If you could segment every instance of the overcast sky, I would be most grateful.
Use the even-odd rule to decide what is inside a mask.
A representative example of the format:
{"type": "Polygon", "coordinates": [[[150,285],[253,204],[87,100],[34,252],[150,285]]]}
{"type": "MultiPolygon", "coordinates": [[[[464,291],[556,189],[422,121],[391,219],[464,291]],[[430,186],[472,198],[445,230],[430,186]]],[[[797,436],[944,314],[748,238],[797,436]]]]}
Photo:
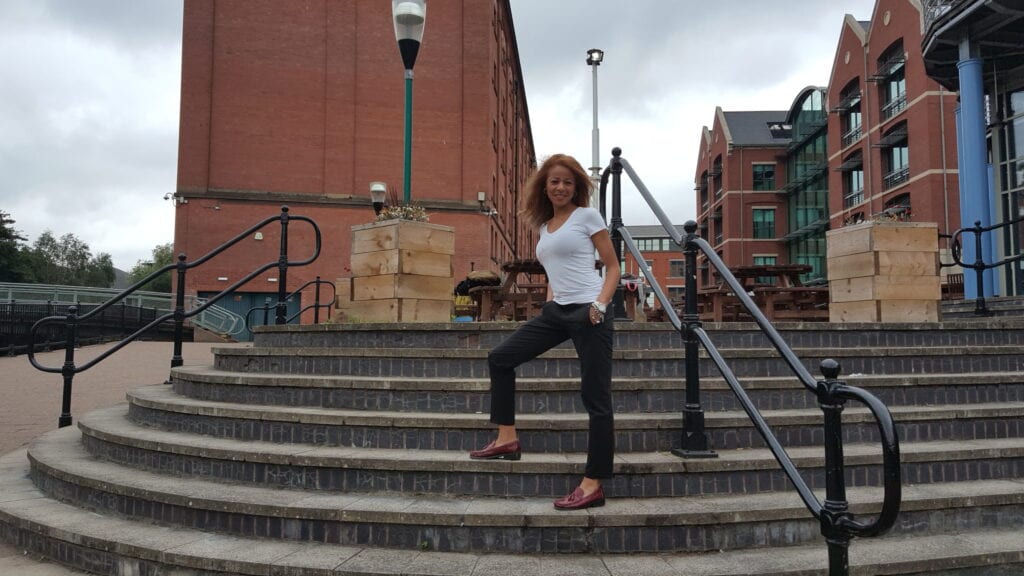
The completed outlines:
{"type": "MultiPolygon", "coordinates": [[[[591,165],[592,75],[585,61],[587,48],[603,48],[606,62],[599,68],[599,120],[602,164],[613,146],[620,147],[670,217],[678,223],[694,217],[693,177],[701,126],[711,125],[716,104],[726,110],[787,110],[802,87],[827,83],[844,13],[869,20],[874,0],[744,0],[696,1],[633,0],[628,3],[594,0],[511,0],[536,149],[540,158],[559,151],[575,155],[586,168],[591,165]]],[[[0,209],[11,214],[30,242],[47,228],[59,236],[70,231],[90,245],[93,253],[110,252],[117,267],[128,270],[139,260],[148,259],[153,246],[173,240],[173,207],[162,197],[175,189],[180,78],[182,0],[0,0],[0,209]]],[[[656,223],[627,186],[623,217],[627,225],[656,223]]]]}

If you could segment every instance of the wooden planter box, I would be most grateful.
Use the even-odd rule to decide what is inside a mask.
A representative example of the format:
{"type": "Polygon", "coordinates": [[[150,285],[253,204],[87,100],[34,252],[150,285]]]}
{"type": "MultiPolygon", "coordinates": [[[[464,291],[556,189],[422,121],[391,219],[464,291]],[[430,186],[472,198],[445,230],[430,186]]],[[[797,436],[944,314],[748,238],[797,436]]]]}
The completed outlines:
{"type": "Polygon", "coordinates": [[[830,292],[830,322],[926,322],[939,320],[940,278],[938,271],[938,224],[906,222],[875,222],[871,221],[827,232],[827,264],[830,292]]]}
{"type": "Polygon", "coordinates": [[[450,322],[452,314],[454,231],[451,227],[405,220],[391,220],[352,227],[351,257],[350,261],[351,279],[347,282],[339,278],[338,291],[338,307],[348,322],[450,322]]]}

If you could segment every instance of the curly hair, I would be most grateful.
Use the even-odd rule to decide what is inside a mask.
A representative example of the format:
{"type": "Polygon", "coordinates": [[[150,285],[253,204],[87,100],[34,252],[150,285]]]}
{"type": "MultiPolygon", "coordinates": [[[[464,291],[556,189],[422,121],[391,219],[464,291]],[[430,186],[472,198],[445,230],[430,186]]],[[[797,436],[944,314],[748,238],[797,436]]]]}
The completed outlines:
{"type": "Polygon", "coordinates": [[[554,154],[547,158],[536,172],[526,183],[525,205],[521,213],[525,216],[533,228],[538,228],[545,222],[551,219],[554,213],[553,207],[546,193],[546,182],[550,171],[556,166],[566,167],[573,175],[575,187],[572,203],[580,207],[588,207],[592,183],[589,176],[579,163],[574,157],[564,154],[554,154]]]}

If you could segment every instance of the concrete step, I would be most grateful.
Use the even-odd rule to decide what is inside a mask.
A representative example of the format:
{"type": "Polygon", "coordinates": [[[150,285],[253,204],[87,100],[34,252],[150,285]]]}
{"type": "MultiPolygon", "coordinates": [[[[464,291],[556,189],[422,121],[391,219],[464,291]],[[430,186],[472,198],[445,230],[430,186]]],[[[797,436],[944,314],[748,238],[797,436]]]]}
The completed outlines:
{"type": "MultiPolygon", "coordinates": [[[[85,510],[49,498],[30,482],[24,450],[0,458],[0,484],[6,488],[0,495],[0,536],[27,551],[51,557],[73,567],[108,574],[153,574],[157,573],[319,576],[342,574],[350,576],[518,576],[552,574],[599,576],[733,576],[745,574],[768,576],[826,576],[826,551],[822,541],[783,549],[763,548],[719,553],[536,555],[442,553],[414,548],[401,550],[327,544],[310,541],[282,541],[225,535],[126,519],[85,510]]],[[[1017,528],[937,535],[921,535],[855,540],[850,549],[851,576],[940,572],[945,576],[977,574],[988,567],[990,574],[1011,574],[1024,568],[1024,543],[1017,528]]]]}
{"type": "MultiPolygon", "coordinates": [[[[935,323],[844,323],[840,324],[781,322],[774,326],[789,346],[811,348],[878,348],[920,346],[971,346],[1024,344],[1024,318],[987,318],[982,322],[964,320],[935,323]]],[[[259,347],[330,348],[459,348],[492,349],[518,327],[518,323],[502,322],[498,323],[384,324],[329,324],[298,326],[261,326],[255,328],[255,345],[259,347]]],[[[682,338],[668,323],[627,323],[615,325],[614,347],[619,350],[682,348],[682,338]]],[[[719,348],[769,347],[768,341],[754,323],[703,323],[719,348]]],[[[560,347],[572,349],[567,342],[560,347]]]]}
{"type": "MultiPolygon", "coordinates": [[[[423,378],[483,378],[488,376],[486,349],[454,348],[336,348],[246,347],[214,349],[216,369],[232,372],[275,374],[318,374],[423,378]]],[[[1002,372],[1024,372],[1024,345],[979,345],[975,346],[796,348],[794,352],[812,374],[817,375],[822,361],[831,358],[840,362],[844,374],[886,374],[1002,372]]],[[[677,349],[614,350],[612,369],[614,377],[657,378],[684,376],[683,353],[677,349]]],[[[729,348],[721,352],[737,376],[780,376],[793,373],[776,351],[762,348],[729,348]]],[[[518,375],[528,378],[579,378],[579,363],[574,349],[556,348],[517,368],[518,375]]],[[[704,376],[719,375],[718,370],[702,350],[699,373],[704,376]]]]}
{"type": "MultiPolygon", "coordinates": [[[[171,369],[173,388],[178,394],[204,400],[282,406],[313,406],[329,408],[389,411],[455,413],[489,413],[490,401],[488,378],[417,378],[298,374],[271,374],[230,372],[195,366],[171,369]]],[[[867,389],[889,406],[1006,402],[1024,402],[1024,374],[1017,372],[975,373],[964,374],[921,373],[872,375],[864,374],[845,374],[840,376],[846,383],[867,389]]],[[[681,412],[684,404],[685,379],[674,378],[618,378],[613,382],[615,412],[681,412]]],[[[517,383],[517,414],[544,413],[583,413],[578,378],[518,378],[517,383]]],[[[817,408],[817,397],[790,377],[745,377],[741,383],[759,409],[817,408]]],[[[700,383],[702,405],[709,411],[742,409],[722,377],[704,377],[700,383]]]]}
{"type": "MultiPolygon", "coordinates": [[[[386,448],[415,448],[469,451],[484,445],[494,437],[494,428],[485,414],[374,411],[214,402],[179,396],[165,385],[137,388],[128,393],[131,420],[171,431],[186,432],[248,440],[386,448]],[[440,432],[459,432],[458,436],[446,436],[442,446],[434,443],[440,432]]],[[[1003,403],[891,407],[900,438],[910,441],[959,440],[1024,436],[1024,402],[1003,403]]],[[[531,452],[586,452],[590,419],[585,413],[519,414],[516,420],[524,450],[531,452]]],[[[616,412],[616,451],[623,452],[668,451],[681,445],[682,421],[681,412],[616,412]]],[[[824,433],[822,411],[817,408],[784,410],[766,410],[761,413],[781,443],[787,446],[822,445],[824,433]]],[[[718,449],[752,448],[766,445],[744,411],[719,411],[706,413],[705,424],[712,448],[718,449]]],[[[853,405],[843,412],[844,442],[875,442],[879,437],[875,420],[867,409],[853,405]]]]}
{"type": "MultiPolygon", "coordinates": [[[[800,544],[820,540],[820,528],[793,490],[773,494],[723,495],[690,498],[612,499],[603,507],[568,513],[555,510],[549,499],[480,497],[462,498],[389,493],[352,494],[227,485],[219,482],[179,478],[133,469],[94,458],[81,447],[78,431],[70,428],[49,433],[37,439],[29,449],[33,480],[48,496],[97,511],[232,534],[291,540],[311,539],[337,544],[406,548],[424,544],[431,550],[448,552],[587,553],[689,552],[800,544]]],[[[944,483],[906,487],[903,496],[903,511],[894,533],[920,532],[923,523],[931,534],[970,529],[1024,527],[1024,480],[992,480],[969,483],[944,483]]],[[[882,491],[876,487],[849,490],[852,511],[862,522],[881,509],[882,491]]]]}
{"type": "MultiPolygon", "coordinates": [[[[79,421],[85,447],[95,456],[149,470],[224,481],[293,488],[356,492],[389,491],[474,496],[517,496],[558,497],[570,491],[578,482],[585,465],[585,453],[526,453],[521,461],[481,461],[469,459],[467,453],[452,450],[388,449],[248,441],[165,431],[136,424],[126,419],[126,405],[91,412],[79,421]]],[[[615,477],[605,485],[608,496],[641,498],[732,493],[752,493],[787,490],[789,483],[768,449],[722,450],[716,459],[683,459],[666,452],[619,453],[616,458],[615,477]]],[[[1016,478],[1024,477],[1024,438],[903,443],[901,450],[904,482],[910,484],[1016,478]]],[[[879,486],[881,475],[881,453],[878,444],[849,444],[844,447],[849,486],[879,486]]],[[[787,451],[812,488],[824,487],[823,454],[819,447],[793,447],[787,451]]],[[[458,435],[458,431],[438,431],[438,438],[458,435]]]]}

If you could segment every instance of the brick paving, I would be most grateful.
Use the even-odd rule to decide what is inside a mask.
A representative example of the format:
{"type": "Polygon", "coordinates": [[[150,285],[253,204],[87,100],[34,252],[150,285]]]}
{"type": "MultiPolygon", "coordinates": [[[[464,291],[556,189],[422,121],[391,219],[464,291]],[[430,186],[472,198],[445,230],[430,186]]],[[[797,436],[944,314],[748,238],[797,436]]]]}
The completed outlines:
{"type": "MultiPolygon", "coordinates": [[[[41,372],[32,367],[25,355],[0,358],[0,455],[27,446],[36,436],[56,428],[60,410],[63,382],[62,375],[41,372]]],[[[134,342],[94,367],[74,378],[71,413],[74,420],[94,409],[124,402],[126,391],[138,386],[163,382],[167,378],[173,349],[172,342],[134,342]]],[[[15,574],[29,576],[61,576],[83,574],[49,562],[39,562],[15,547],[0,542],[0,574],[15,574]]],[[[232,345],[188,342],[184,344],[182,355],[185,365],[209,365],[213,363],[212,347],[232,345]]],[[[84,347],[76,351],[76,364],[80,365],[109,349],[111,344],[84,347]]],[[[63,350],[36,354],[37,361],[46,366],[60,367],[65,359],[63,350]]]]}

